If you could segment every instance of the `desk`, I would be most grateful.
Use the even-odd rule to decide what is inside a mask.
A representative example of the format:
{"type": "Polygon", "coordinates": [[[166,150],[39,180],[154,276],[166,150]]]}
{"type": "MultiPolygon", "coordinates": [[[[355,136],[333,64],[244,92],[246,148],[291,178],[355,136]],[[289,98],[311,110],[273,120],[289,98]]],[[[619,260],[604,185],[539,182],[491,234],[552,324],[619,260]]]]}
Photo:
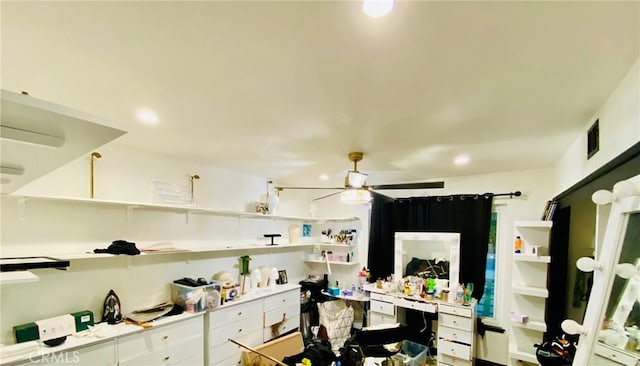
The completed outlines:
{"type": "Polygon", "coordinates": [[[425,313],[437,314],[438,325],[436,331],[438,339],[438,365],[472,366],[475,353],[475,326],[476,322],[475,301],[469,305],[465,305],[436,300],[428,300],[415,296],[408,296],[402,293],[391,292],[375,287],[375,283],[365,286],[365,290],[370,292],[370,326],[385,323],[406,323],[405,316],[405,308],[425,313]]]}

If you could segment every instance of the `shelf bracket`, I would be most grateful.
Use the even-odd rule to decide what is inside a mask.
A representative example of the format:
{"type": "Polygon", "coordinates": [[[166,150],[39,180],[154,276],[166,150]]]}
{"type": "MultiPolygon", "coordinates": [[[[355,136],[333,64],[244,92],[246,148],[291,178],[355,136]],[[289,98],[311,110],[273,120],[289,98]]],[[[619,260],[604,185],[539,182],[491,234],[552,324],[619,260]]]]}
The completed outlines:
{"type": "Polygon", "coordinates": [[[22,221],[26,219],[27,209],[26,204],[28,200],[27,198],[22,197],[18,199],[17,204],[17,214],[18,220],[22,221]]]}
{"type": "Polygon", "coordinates": [[[140,206],[134,205],[127,205],[126,208],[126,222],[130,222],[133,216],[133,212],[135,209],[139,207],[140,206]]]}

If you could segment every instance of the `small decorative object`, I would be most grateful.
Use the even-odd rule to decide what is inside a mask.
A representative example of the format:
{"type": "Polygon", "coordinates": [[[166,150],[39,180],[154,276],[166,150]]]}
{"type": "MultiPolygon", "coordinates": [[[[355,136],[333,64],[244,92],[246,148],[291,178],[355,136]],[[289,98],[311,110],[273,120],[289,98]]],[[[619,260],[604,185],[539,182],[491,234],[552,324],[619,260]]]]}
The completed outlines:
{"type": "Polygon", "coordinates": [[[289,225],[289,240],[291,244],[295,244],[300,242],[301,234],[301,227],[298,225],[289,225]]]}
{"type": "Polygon", "coordinates": [[[288,280],[286,270],[279,270],[278,272],[279,284],[287,284],[288,282],[288,280]]]}
{"type": "Polygon", "coordinates": [[[256,211],[257,213],[266,214],[268,213],[268,204],[263,202],[257,202],[256,205],[256,211]]]}
{"type": "Polygon", "coordinates": [[[303,224],[302,227],[302,236],[305,237],[311,237],[311,224],[303,224]]]}
{"type": "Polygon", "coordinates": [[[123,320],[120,300],[112,288],[106,297],[104,302],[103,311],[102,322],[106,322],[109,324],[118,324],[123,320]]]}
{"type": "Polygon", "coordinates": [[[249,262],[251,259],[251,257],[247,255],[242,255],[244,256],[239,257],[240,265],[240,274],[242,275],[246,275],[250,273],[249,268],[249,262]]]}

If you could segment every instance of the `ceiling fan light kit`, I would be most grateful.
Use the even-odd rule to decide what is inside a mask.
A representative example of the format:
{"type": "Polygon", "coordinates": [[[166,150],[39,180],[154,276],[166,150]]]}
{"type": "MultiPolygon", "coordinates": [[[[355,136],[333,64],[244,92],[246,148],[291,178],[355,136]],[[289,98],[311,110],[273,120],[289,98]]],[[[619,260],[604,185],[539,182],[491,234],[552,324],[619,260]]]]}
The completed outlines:
{"type": "Polygon", "coordinates": [[[371,202],[372,198],[372,191],[388,189],[396,190],[407,189],[433,189],[444,188],[444,182],[440,181],[432,182],[401,183],[377,185],[366,185],[367,174],[359,172],[357,166],[358,162],[362,160],[364,155],[362,152],[350,152],[348,155],[349,160],[354,164],[353,170],[349,170],[345,178],[343,188],[325,187],[276,187],[278,192],[287,189],[334,189],[342,191],[329,194],[313,199],[315,201],[333,196],[339,194],[341,198],[341,202],[351,204],[367,204],[371,202]]]}

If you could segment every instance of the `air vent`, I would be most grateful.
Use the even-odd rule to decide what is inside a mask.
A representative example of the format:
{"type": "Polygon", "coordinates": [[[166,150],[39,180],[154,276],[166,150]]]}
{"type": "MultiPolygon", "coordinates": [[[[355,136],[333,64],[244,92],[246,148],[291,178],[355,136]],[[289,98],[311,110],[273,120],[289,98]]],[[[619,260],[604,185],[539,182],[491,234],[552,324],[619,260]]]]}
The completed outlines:
{"type": "Polygon", "coordinates": [[[587,137],[587,159],[589,159],[599,151],[599,120],[598,118],[588,130],[587,137]]]}

